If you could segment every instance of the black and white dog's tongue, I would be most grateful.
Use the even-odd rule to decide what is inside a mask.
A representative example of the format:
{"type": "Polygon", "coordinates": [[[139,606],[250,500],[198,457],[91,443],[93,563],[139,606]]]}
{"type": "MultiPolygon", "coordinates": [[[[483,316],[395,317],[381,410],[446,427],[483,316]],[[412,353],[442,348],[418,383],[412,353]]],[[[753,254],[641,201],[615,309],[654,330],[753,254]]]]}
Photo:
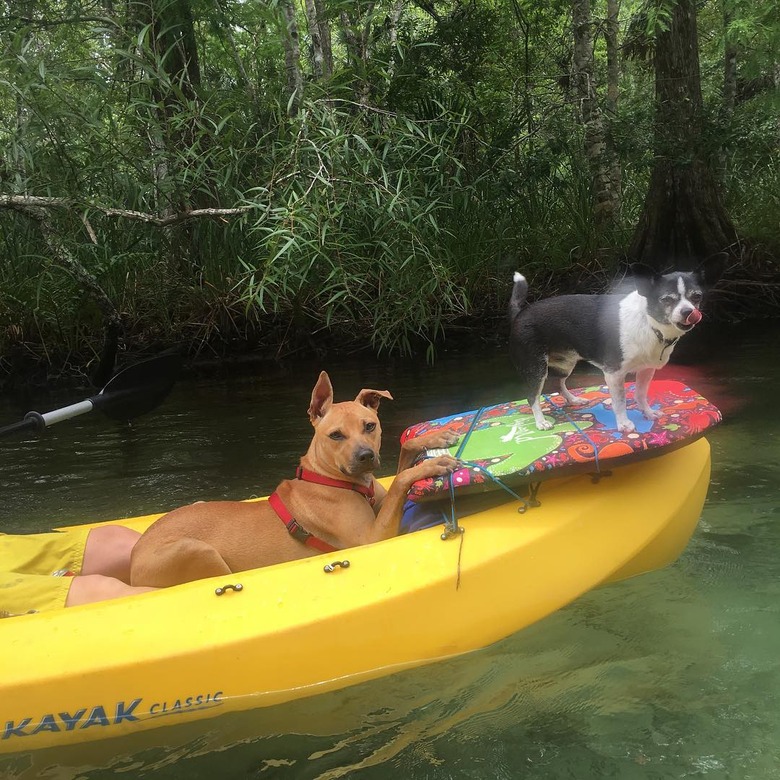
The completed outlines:
{"type": "Polygon", "coordinates": [[[686,324],[690,325],[694,325],[698,323],[702,319],[702,315],[699,309],[694,309],[688,316],[686,320],[686,324]]]}

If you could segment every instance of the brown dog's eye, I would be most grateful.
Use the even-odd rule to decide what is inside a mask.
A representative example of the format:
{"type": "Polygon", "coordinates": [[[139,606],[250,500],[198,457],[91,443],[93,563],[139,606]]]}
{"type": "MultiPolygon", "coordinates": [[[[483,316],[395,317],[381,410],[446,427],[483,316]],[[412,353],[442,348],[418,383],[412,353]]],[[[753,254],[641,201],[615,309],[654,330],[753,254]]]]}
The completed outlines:
{"type": "Polygon", "coordinates": [[[372,422],[368,423],[366,423],[365,428],[366,432],[373,432],[376,428],[376,423],[372,422]]]}
{"type": "Polygon", "coordinates": [[[346,437],[344,435],[341,431],[337,430],[330,433],[329,436],[332,440],[342,440],[346,437]]]}

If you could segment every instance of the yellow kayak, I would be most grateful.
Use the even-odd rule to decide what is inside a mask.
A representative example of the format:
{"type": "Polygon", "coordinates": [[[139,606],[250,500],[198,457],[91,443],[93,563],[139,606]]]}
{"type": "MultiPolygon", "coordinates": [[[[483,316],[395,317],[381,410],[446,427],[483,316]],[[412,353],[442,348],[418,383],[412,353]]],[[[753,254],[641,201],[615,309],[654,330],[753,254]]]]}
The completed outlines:
{"type": "MultiPolygon", "coordinates": [[[[139,596],[0,621],[0,753],[12,753],[103,739],[308,697],[485,647],[547,616],[593,588],[661,567],[676,559],[686,545],[698,521],[709,484],[710,447],[704,439],[644,462],[621,466],[595,484],[587,474],[544,482],[538,495],[541,505],[520,515],[516,499],[461,519],[464,533],[443,541],[439,526],[370,545],[216,579],[203,580],[139,596]],[[348,567],[324,568],[335,561],[349,561],[348,567]]],[[[156,516],[117,521],[142,530],[156,516]]]]}

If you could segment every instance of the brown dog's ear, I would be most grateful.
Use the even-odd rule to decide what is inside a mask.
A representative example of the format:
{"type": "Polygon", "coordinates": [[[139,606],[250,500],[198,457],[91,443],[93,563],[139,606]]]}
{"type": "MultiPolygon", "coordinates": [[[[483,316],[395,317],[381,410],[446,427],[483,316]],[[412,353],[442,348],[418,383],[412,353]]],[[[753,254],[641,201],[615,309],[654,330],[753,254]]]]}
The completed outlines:
{"type": "Polygon", "coordinates": [[[323,370],[320,374],[317,382],[313,389],[308,415],[313,424],[325,415],[333,403],[333,388],[327,373],[323,370]]]}
{"type": "Polygon", "coordinates": [[[379,406],[381,398],[393,399],[392,395],[387,391],[382,390],[362,389],[356,397],[355,401],[367,407],[377,410],[379,406]]]}

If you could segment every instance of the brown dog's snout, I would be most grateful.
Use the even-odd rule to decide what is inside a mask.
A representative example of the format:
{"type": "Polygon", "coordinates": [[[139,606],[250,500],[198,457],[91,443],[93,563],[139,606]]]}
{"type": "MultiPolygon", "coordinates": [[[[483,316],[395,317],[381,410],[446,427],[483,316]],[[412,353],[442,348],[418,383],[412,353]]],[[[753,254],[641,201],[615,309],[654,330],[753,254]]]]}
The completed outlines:
{"type": "Polygon", "coordinates": [[[377,457],[373,449],[365,447],[357,449],[354,455],[355,462],[366,468],[372,468],[376,465],[377,457]]]}
{"type": "Polygon", "coordinates": [[[378,453],[372,448],[366,445],[356,446],[352,454],[350,466],[347,468],[352,474],[357,475],[373,472],[380,464],[380,459],[378,453]]]}

